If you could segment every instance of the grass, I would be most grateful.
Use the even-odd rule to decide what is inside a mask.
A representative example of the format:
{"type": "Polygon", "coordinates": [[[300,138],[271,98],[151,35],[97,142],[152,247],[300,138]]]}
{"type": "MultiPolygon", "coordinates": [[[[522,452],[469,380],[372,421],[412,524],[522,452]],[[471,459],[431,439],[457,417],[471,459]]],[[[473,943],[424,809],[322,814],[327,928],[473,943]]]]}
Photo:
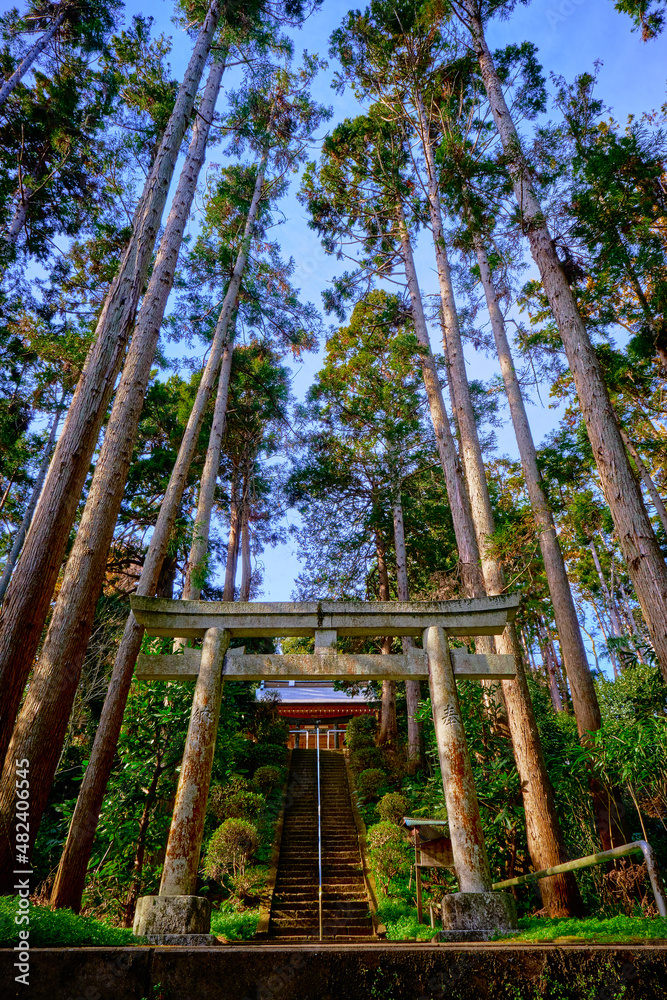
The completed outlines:
{"type": "Polygon", "coordinates": [[[51,911],[48,907],[31,905],[29,910],[30,924],[17,925],[14,919],[17,913],[17,898],[12,896],[0,897],[0,947],[12,947],[18,943],[18,929],[28,929],[30,933],[30,947],[59,946],[122,946],[141,943],[141,939],[135,938],[130,929],[119,928],[103,922],[95,918],[77,915],[70,910],[51,911]]]}
{"type": "Polygon", "coordinates": [[[387,928],[387,939],[395,941],[408,940],[429,940],[436,934],[438,929],[431,928],[430,925],[418,924],[417,910],[401,900],[389,897],[378,901],[378,915],[387,928]]]}
{"type": "Polygon", "coordinates": [[[519,918],[519,932],[509,935],[497,935],[504,940],[528,942],[548,942],[565,943],[569,942],[618,943],[636,943],[648,940],[667,940],[667,918],[656,917],[652,918],[616,916],[608,918],[591,917],[587,918],[568,918],[552,919],[536,917],[519,918]]]}
{"type": "MultiPolygon", "coordinates": [[[[601,917],[552,919],[537,917],[520,917],[518,931],[511,934],[497,934],[496,940],[523,942],[583,943],[587,942],[603,944],[627,944],[648,941],[662,941],[667,939],[667,918],[653,918],[617,916],[606,918],[601,917]]],[[[378,915],[387,928],[387,939],[392,941],[429,940],[438,932],[427,925],[417,923],[417,910],[401,899],[389,897],[379,900],[378,915]]]]}
{"type": "Polygon", "coordinates": [[[223,936],[228,940],[248,940],[254,936],[259,918],[259,908],[242,911],[236,911],[230,908],[225,908],[224,904],[220,910],[213,910],[211,917],[211,933],[217,936],[223,936]]]}

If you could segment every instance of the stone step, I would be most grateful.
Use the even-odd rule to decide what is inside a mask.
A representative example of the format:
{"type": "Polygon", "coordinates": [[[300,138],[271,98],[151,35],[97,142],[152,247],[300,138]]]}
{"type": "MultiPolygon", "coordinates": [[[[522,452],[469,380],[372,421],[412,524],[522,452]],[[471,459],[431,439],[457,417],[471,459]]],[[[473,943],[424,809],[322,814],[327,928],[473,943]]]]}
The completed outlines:
{"type": "MultiPolygon", "coordinates": [[[[338,936],[355,937],[364,937],[373,935],[373,926],[370,920],[366,924],[360,925],[340,923],[334,924],[322,922],[322,939],[340,938],[338,936]]],[[[271,924],[269,933],[278,937],[309,938],[319,939],[319,922],[316,918],[306,923],[296,926],[291,926],[287,924],[271,924]]]]}
{"type": "MultiPolygon", "coordinates": [[[[293,913],[285,913],[277,912],[274,918],[272,913],[271,921],[275,927],[290,926],[293,930],[319,923],[317,911],[311,914],[293,913]]],[[[329,927],[362,928],[372,927],[372,922],[370,916],[360,917],[342,914],[338,916],[328,916],[326,922],[329,927]]]]}
{"type": "MultiPolygon", "coordinates": [[[[336,917],[346,915],[365,918],[369,915],[368,904],[362,900],[335,901],[335,905],[330,901],[323,901],[322,912],[328,916],[336,917]]],[[[272,911],[276,918],[286,913],[305,914],[319,911],[319,904],[317,900],[297,901],[291,901],[280,899],[275,903],[275,913],[272,911]]]]}

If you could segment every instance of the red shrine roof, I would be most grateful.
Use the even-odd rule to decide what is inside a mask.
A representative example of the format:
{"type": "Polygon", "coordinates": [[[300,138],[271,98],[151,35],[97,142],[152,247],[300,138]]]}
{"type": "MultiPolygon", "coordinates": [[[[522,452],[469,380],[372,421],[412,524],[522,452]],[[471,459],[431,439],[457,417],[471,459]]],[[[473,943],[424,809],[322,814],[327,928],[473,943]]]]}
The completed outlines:
{"type": "Polygon", "coordinates": [[[289,718],[336,718],[374,713],[376,709],[363,694],[348,695],[343,691],[334,690],[333,686],[327,683],[307,682],[298,686],[283,682],[271,682],[256,691],[256,697],[259,701],[266,692],[277,693],[281,697],[276,707],[281,716],[289,718]]]}

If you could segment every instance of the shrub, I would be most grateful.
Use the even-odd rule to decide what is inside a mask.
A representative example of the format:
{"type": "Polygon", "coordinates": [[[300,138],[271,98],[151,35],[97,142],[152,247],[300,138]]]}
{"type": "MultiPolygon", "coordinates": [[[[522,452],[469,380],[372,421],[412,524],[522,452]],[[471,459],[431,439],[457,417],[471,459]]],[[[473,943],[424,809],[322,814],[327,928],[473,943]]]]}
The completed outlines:
{"type": "Polygon", "coordinates": [[[257,792],[251,791],[245,779],[235,779],[227,785],[217,785],[212,788],[209,801],[209,808],[219,822],[234,818],[243,819],[253,822],[257,820],[265,804],[264,796],[257,792]]]}
{"type": "Polygon", "coordinates": [[[364,801],[368,801],[376,796],[380,788],[386,781],[386,776],[382,770],[375,768],[371,768],[361,771],[356,780],[356,789],[359,795],[364,801]]]}
{"type": "Polygon", "coordinates": [[[359,750],[365,747],[370,747],[374,746],[377,733],[377,721],[375,717],[370,715],[353,717],[347,725],[345,733],[345,746],[352,751],[359,750]]]}
{"type": "Polygon", "coordinates": [[[362,771],[371,768],[380,768],[382,764],[382,754],[379,748],[373,746],[369,746],[353,751],[350,756],[350,765],[353,771],[357,774],[362,771]]]}
{"type": "Polygon", "coordinates": [[[403,779],[407,773],[407,763],[405,753],[387,745],[381,748],[382,762],[381,766],[387,774],[391,782],[400,788],[403,779]]]}
{"type": "Polygon", "coordinates": [[[368,832],[368,842],[371,849],[371,865],[384,894],[387,894],[391,879],[398,875],[405,875],[409,873],[412,861],[412,853],[407,840],[399,828],[393,823],[385,820],[371,827],[368,832]]]}
{"type": "Polygon", "coordinates": [[[281,782],[282,778],[282,772],[280,768],[272,765],[263,765],[257,769],[253,778],[253,783],[262,795],[267,798],[281,782]]]}
{"type": "Polygon", "coordinates": [[[259,844],[257,829],[250,823],[241,819],[231,818],[224,821],[213,834],[209,843],[204,868],[205,876],[221,881],[223,875],[230,873],[236,876],[244,873],[247,864],[257,851],[259,844]]]}
{"type": "Polygon", "coordinates": [[[377,807],[377,811],[383,821],[387,821],[400,826],[402,818],[407,814],[408,806],[408,801],[405,796],[397,792],[384,794],[377,807]]]}
{"type": "Polygon", "coordinates": [[[229,877],[229,883],[235,906],[242,909],[251,904],[257,905],[266,886],[267,870],[256,866],[250,866],[243,871],[229,877]]]}

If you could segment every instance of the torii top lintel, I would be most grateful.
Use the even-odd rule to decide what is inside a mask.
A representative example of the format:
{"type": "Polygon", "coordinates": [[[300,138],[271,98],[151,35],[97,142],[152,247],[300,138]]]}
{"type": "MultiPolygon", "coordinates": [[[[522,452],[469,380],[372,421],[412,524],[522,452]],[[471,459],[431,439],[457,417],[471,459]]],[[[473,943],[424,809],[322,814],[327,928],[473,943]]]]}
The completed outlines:
{"type": "Polygon", "coordinates": [[[315,636],[317,632],[329,630],[341,636],[421,636],[423,629],[433,626],[441,626],[447,634],[455,636],[493,635],[502,633],[507,623],[513,621],[519,604],[519,594],[508,594],[499,596],[449,601],[374,602],[350,601],[332,601],[285,603],[186,601],[131,596],[131,606],[135,617],[150,636],[200,638],[212,627],[229,630],[234,637],[252,637],[315,636]]]}

